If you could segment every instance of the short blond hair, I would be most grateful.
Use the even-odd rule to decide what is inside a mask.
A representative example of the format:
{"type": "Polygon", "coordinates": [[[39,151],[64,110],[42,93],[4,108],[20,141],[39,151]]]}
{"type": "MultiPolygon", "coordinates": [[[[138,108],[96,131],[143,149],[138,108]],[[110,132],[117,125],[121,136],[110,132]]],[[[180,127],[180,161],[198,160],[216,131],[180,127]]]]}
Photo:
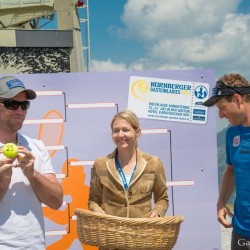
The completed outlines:
{"type": "Polygon", "coordinates": [[[248,86],[249,84],[249,82],[241,75],[237,73],[233,73],[229,74],[226,74],[222,76],[219,80],[222,81],[228,85],[233,86],[248,86]]]}
{"type": "MultiPolygon", "coordinates": [[[[230,86],[250,86],[248,80],[246,79],[241,75],[237,73],[233,73],[229,74],[226,74],[219,78],[219,81],[223,81],[225,83],[230,86]]],[[[246,102],[250,102],[250,94],[244,94],[243,97],[246,102]]],[[[229,102],[231,102],[233,99],[233,95],[229,96],[225,96],[224,98],[229,102]]]]}
{"type": "MultiPolygon", "coordinates": [[[[133,128],[136,132],[139,128],[140,130],[140,122],[136,114],[130,110],[123,110],[125,111],[118,112],[113,118],[110,125],[112,130],[113,128],[113,123],[118,119],[123,119],[127,121],[133,128]]],[[[136,140],[136,147],[138,147],[138,143],[136,140]]]]}

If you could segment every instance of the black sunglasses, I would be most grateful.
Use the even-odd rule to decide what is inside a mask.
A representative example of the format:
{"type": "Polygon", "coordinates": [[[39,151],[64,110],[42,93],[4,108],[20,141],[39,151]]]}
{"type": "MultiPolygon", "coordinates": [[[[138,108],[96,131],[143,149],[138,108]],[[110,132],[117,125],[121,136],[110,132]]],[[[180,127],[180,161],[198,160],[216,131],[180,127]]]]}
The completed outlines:
{"type": "Polygon", "coordinates": [[[248,94],[250,94],[250,86],[233,86],[229,85],[226,83],[220,80],[216,82],[216,86],[212,89],[212,96],[228,96],[233,95],[237,93],[241,95],[248,94]]]}
{"type": "MultiPolygon", "coordinates": [[[[235,94],[235,92],[241,95],[242,95],[242,93],[239,89],[238,90],[236,85],[236,89],[234,86],[229,85],[226,83],[220,80],[216,82],[216,86],[215,89],[220,91],[223,90],[223,93],[224,91],[226,95],[230,95],[235,94]],[[231,91],[230,90],[233,90],[234,92],[234,93],[231,91]],[[228,90],[226,90],[227,88],[228,90]]],[[[239,86],[240,88],[242,87],[240,86],[239,86]]]]}
{"type": "Polygon", "coordinates": [[[0,100],[0,104],[1,102],[5,107],[6,108],[12,110],[17,110],[19,107],[20,106],[22,110],[26,110],[28,109],[30,105],[30,101],[24,101],[20,102],[22,101],[11,100],[7,99],[8,100],[0,100]]]}

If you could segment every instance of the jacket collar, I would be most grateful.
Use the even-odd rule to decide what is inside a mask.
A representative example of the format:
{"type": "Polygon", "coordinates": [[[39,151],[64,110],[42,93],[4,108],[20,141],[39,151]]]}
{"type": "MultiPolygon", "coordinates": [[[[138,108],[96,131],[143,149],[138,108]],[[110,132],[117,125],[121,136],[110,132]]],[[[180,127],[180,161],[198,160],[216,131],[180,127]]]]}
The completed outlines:
{"type": "MultiPolygon", "coordinates": [[[[146,166],[147,161],[143,158],[143,152],[139,149],[137,147],[136,152],[137,160],[136,169],[132,180],[130,184],[130,186],[140,177],[144,170],[146,166]]],[[[117,147],[109,156],[109,158],[106,163],[107,168],[110,173],[115,179],[118,182],[123,186],[123,184],[120,178],[119,173],[116,167],[115,161],[115,157],[117,154],[117,147]]]]}

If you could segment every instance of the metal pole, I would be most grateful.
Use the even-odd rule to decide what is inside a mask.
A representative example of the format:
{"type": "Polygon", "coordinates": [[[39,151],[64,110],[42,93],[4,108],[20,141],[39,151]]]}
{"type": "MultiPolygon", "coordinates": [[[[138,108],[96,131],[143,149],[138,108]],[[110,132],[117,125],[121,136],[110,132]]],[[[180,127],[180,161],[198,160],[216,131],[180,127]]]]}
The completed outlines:
{"type": "Polygon", "coordinates": [[[88,0],[86,0],[86,11],[87,27],[86,25],[87,33],[87,72],[91,71],[90,70],[90,33],[89,18],[89,9],[88,0]]]}

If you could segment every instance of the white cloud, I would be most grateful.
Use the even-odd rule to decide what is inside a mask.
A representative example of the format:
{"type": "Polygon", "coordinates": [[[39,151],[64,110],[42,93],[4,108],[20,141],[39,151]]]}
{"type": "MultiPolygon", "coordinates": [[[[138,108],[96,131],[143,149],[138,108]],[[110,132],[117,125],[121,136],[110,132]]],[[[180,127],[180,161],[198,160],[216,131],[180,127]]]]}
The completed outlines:
{"type": "Polygon", "coordinates": [[[108,72],[122,71],[126,71],[127,69],[126,65],[122,63],[114,63],[110,60],[112,59],[108,59],[103,61],[92,60],[90,65],[90,69],[93,73],[93,71],[105,72],[110,71],[108,72]]]}
{"type": "Polygon", "coordinates": [[[116,70],[147,70],[168,69],[213,68],[217,77],[225,73],[234,72],[239,72],[250,80],[249,60],[250,56],[250,14],[246,15],[237,13],[237,8],[241,0],[230,0],[230,5],[228,0],[132,0],[128,0],[124,8],[122,19],[125,29],[113,27],[112,31],[117,33],[121,39],[126,39],[135,40],[140,43],[144,49],[144,58],[139,58],[129,65],[112,63],[111,60],[106,60],[105,65],[99,65],[102,69],[106,68],[116,70]]]}
{"type": "MultiPolygon", "coordinates": [[[[229,2],[226,0],[198,0],[177,0],[129,0],[126,6],[122,19],[126,27],[120,34],[127,38],[140,40],[142,44],[146,45],[145,56],[148,62],[151,61],[151,66],[157,69],[167,66],[177,68],[183,66],[187,68],[213,68],[218,75],[233,71],[239,71],[243,74],[249,76],[248,62],[250,55],[249,47],[250,43],[250,15],[237,14],[236,11],[239,0],[234,0],[229,2]]],[[[150,62],[146,64],[149,67],[150,62]]]]}
{"type": "Polygon", "coordinates": [[[227,0],[198,0],[138,0],[129,0],[125,6],[122,18],[126,28],[120,31],[120,36],[132,39],[137,39],[141,41],[159,41],[159,39],[182,37],[191,37],[204,34],[208,32],[211,33],[217,32],[223,23],[225,15],[235,10],[239,1],[240,0],[231,0],[229,5],[227,0]]]}

